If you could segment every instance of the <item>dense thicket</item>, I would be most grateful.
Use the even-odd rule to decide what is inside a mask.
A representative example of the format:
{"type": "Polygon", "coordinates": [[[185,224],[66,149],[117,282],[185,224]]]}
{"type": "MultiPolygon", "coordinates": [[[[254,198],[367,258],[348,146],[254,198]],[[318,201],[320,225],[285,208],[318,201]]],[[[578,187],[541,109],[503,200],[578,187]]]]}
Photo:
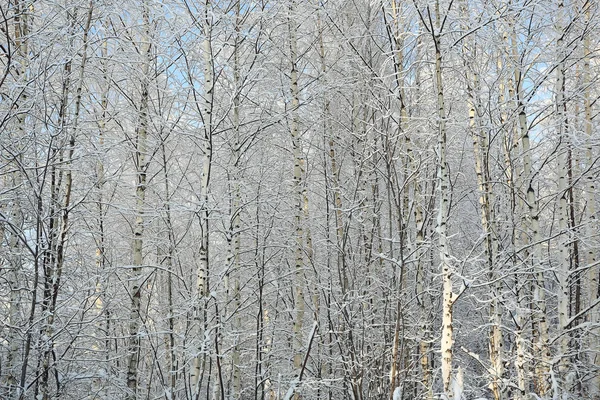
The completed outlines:
{"type": "Polygon", "coordinates": [[[600,399],[600,243],[596,181],[600,173],[599,96],[600,11],[596,0],[380,0],[376,1],[224,0],[10,0],[0,4],[0,394],[3,399],[365,399],[600,399]]]}

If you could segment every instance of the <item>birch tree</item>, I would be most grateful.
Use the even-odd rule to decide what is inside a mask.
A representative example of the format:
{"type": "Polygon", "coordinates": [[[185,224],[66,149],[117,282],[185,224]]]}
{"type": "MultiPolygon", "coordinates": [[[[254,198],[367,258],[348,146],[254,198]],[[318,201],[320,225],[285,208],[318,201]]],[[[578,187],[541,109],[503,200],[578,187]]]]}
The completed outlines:
{"type": "Polygon", "coordinates": [[[140,55],[142,59],[139,112],[138,116],[139,120],[136,129],[135,150],[134,157],[136,176],[135,199],[135,221],[133,227],[132,264],[129,293],[131,300],[129,322],[128,354],[126,383],[129,390],[126,397],[129,400],[137,400],[139,381],[138,371],[140,352],[140,327],[142,315],[142,284],[144,260],[143,253],[144,236],[147,180],[148,158],[147,140],[149,123],[149,95],[151,52],[152,51],[150,35],[150,11],[148,3],[141,4],[142,12],[142,33],[140,41],[140,55]]]}
{"type": "MultiPolygon", "coordinates": [[[[435,7],[435,27],[432,21],[431,12],[428,6],[426,10],[428,21],[419,9],[419,16],[424,27],[432,39],[435,52],[435,86],[437,93],[437,146],[436,150],[437,156],[437,193],[439,201],[437,213],[436,230],[438,241],[438,250],[443,282],[443,315],[441,339],[441,358],[443,389],[448,399],[452,400],[454,396],[452,385],[452,375],[453,346],[454,342],[453,331],[453,306],[456,295],[453,290],[453,278],[454,268],[450,259],[447,230],[449,209],[450,181],[446,155],[447,151],[446,110],[444,100],[444,93],[442,69],[442,45],[441,38],[448,15],[442,16],[440,12],[440,3],[436,0],[435,7]]],[[[450,11],[451,3],[446,13],[450,11]]]]}

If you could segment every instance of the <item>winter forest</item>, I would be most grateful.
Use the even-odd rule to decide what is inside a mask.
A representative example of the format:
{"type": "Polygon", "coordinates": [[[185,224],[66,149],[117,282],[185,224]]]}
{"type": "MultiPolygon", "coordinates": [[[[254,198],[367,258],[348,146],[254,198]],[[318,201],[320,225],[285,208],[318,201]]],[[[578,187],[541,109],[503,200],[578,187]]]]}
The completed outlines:
{"type": "Polygon", "coordinates": [[[600,205],[596,182],[600,174],[600,5],[594,0],[0,0],[0,398],[8,400],[92,399],[155,400],[339,400],[600,399],[600,205]]]}

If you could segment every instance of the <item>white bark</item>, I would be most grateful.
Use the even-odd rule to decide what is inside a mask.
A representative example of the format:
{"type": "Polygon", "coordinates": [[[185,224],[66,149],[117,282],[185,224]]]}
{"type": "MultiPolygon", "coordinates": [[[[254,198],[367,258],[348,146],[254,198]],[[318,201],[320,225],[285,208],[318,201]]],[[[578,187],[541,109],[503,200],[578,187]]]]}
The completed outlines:
{"type": "Polygon", "coordinates": [[[291,68],[290,75],[291,109],[291,119],[290,124],[294,161],[293,179],[296,205],[294,223],[296,240],[295,249],[295,270],[294,297],[296,313],[293,323],[293,351],[294,369],[300,369],[302,361],[302,334],[305,305],[303,289],[304,275],[304,220],[307,201],[303,180],[305,172],[305,163],[299,129],[299,96],[297,63],[298,59],[297,40],[297,26],[296,18],[293,14],[295,10],[295,0],[291,1],[288,18],[290,61],[291,68]]]}
{"type": "MultiPolygon", "coordinates": [[[[525,251],[526,257],[531,263],[530,273],[531,277],[533,297],[532,306],[533,343],[536,365],[534,373],[534,381],[537,395],[544,396],[548,389],[549,367],[550,360],[548,330],[546,315],[546,305],[543,269],[540,264],[542,258],[541,235],[539,225],[539,211],[538,200],[534,188],[532,169],[532,158],[524,92],[521,66],[515,65],[514,70],[514,79],[516,83],[515,98],[515,108],[518,115],[518,123],[520,135],[523,164],[523,169],[519,175],[519,182],[526,192],[520,196],[525,199],[525,203],[521,200],[520,207],[523,211],[523,227],[521,237],[521,245],[531,249],[525,251]]],[[[519,373],[519,386],[523,394],[527,387],[527,380],[523,366],[526,350],[518,347],[517,369],[519,373]]],[[[519,60],[517,49],[517,37],[513,25],[511,35],[511,52],[513,60],[519,60]]],[[[525,340],[518,339],[517,345],[525,345],[525,340]]],[[[523,319],[519,318],[520,322],[524,323],[523,319]]]]}
{"type": "Polygon", "coordinates": [[[441,344],[441,355],[442,377],[444,391],[449,400],[453,400],[453,393],[451,385],[454,337],[453,339],[453,312],[454,298],[452,278],[454,271],[449,255],[447,231],[450,183],[447,161],[446,121],[442,73],[442,60],[439,36],[435,35],[435,42],[435,77],[437,94],[438,118],[437,169],[437,190],[439,198],[436,226],[436,231],[438,238],[438,247],[443,283],[443,310],[441,344]]]}
{"type": "Polygon", "coordinates": [[[135,196],[136,200],[135,211],[135,220],[133,226],[134,235],[132,253],[133,260],[130,281],[129,293],[131,300],[129,320],[129,326],[127,374],[126,379],[128,390],[126,400],[137,400],[139,355],[140,349],[141,300],[141,287],[143,275],[143,251],[145,216],[145,206],[148,162],[147,157],[147,137],[149,122],[149,97],[150,63],[151,54],[149,4],[143,2],[142,6],[143,31],[140,44],[142,60],[141,74],[142,78],[140,87],[141,91],[138,125],[136,129],[136,144],[135,155],[136,181],[135,196]]]}
{"type": "MultiPolygon", "coordinates": [[[[201,203],[200,218],[201,239],[199,251],[199,263],[197,271],[197,279],[196,290],[197,294],[196,315],[196,320],[200,322],[200,306],[208,294],[209,258],[209,188],[212,164],[213,151],[212,147],[213,133],[213,109],[215,84],[214,79],[214,62],[212,50],[212,23],[211,0],[206,0],[203,19],[201,26],[204,38],[202,46],[204,66],[204,93],[202,114],[203,128],[203,157],[200,187],[200,199],[201,203]]],[[[200,396],[199,378],[203,368],[202,366],[205,359],[203,341],[199,341],[190,378],[194,400],[200,396]]]]}
{"type": "Polygon", "coordinates": [[[571,246],[572,240],[568,225],[569,214],[567,200],[567,148],[569,144],[566,109],[565,88],[565,53],[563,37],[566,33],[561,25],[564,18],[564,2],[560,0],[558,6],[557,47],[559,60],[556,71],[557,77],[555,92],[556,114],[558,121],[558,136],[563,146],[559,146],[558,169],[559,173],[558,180],[558,220],[559,230],[562,237],[559,247],[559,265],[557,273],[559,283],[558,304],[558,310],[559,324],[562,332],[559,340],[560,350],[559,372],[562,386],[560,390],[567,392],[565,379],[569,369],[570,360],[568,355],[570,336],[568,332],[570,297],[569,277],[570,271],[571,246]]]}
{"type": "MultiPolygon", "coordinates": [[[[489,170],[490,166],[489,143],[488,132],[480,124],[478,111],[481,107],[479,97],[480,87],[479,76],[476,70],[469,72],[470,68],[469,64],[478,58],[478,46],[467,36],[463,50],[469,57],[465,62],[467,72],[469,91],[467,102],[469,109],[469,129],[472,137],[476,176],[479,193],[480,215],[484,238],[484,247],[489,281],[492,288],[489,309],[490,326],[489,339],[490,373],[491,373],[489,385],[495,400],[500,400],[502,395],[502,380],[504,367],[503,358],[503,351],[501,295],[501,283],[497,269],[498,241],[496,235],[496,231],[494,211],[494,198],[492,188],[492,181],[489,170]]],[[[504,104],[504,86],[501,82],[499,89],[499,104],[504,104]]],[[[468,19],[466,4],[464,4],[463,12],[468,19]]],[[[502,62],[498,60],[498,70],[502,70],[502,62]]],[[[466,26],[462,28],[467,30],[466,26]]]]}
{"type": "MultiPolygon", "coordinates": [[[[585,263],[590,266],[587,275],[587,304],[592,305],[598,300],[600,292],[599,269],[596,265],[598,261],[598,247],[592,238],[597,235],[598,227],[596,216],[596,178],[593,173],[589,173],[586,180],[585,189],[585,217],[587,224],[585,229],[586,237],[590,242],[585,253],[585,263]]],[[[584,54],[583,64],[584,129],[586,137],[586,165],[591,168],[594,163],[593,138],[592,94],[591,85],[591,60],[592,50],[590,37],[591,33],[586,33],[584,40],[583,50],[584,54]]],[[[594,334],[590,335],[589,344],[590,349],[589,362],[596,365],[600,365],[600,339],[598,335],[598,330],[600,326],[600,312],[597,308],[591,310],[589,320],[594,326],[594,334]]],[[[596,374],[589,384],[589,392],[591,396],[600,397],[600,374],[596,374]]],[[[591,13],[591,6],[587,6],[585,17],[586,24],[589,24],[592,18],[591,13]]]]}
{"type": "Polygon", "coordinates": [[[240,68],[240,46],[241,14],[240,1],[236,2],[235,9],[236,16],[235,27],[234,62],[234,84],[233,113],[232,118],[234,133],[233,161],[232,194],[232,203],[231,210],[227,268],[234,277],[232,290],[234,311],[237,315],[234,318],[233,326],[235,334],[232,361],[233,398],[239,398],[242,387],[240,364],[240,335],[242,331],[242,322],[239,313],[239,308],[241,304],[240,295],[240,262],[241,196],[240,189],[241,171],[239,165],[241,156],[240,151],[240,93],[241,89],[240,68]]]}

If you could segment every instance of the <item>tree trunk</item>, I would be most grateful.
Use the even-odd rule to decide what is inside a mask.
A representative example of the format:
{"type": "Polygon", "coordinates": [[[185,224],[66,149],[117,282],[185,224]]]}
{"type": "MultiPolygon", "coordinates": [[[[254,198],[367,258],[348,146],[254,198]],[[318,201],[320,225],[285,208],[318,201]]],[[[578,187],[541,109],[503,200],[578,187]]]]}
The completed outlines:
{"type": "MultiPolygon", "coordinates": [[[[516,65],[514,72],[516,86],[515,101],[521,142],[523,169],[518,177],[521,186],[525,189],[525,193],[521,196],[525,201],[521,200],[520,207],[523,211],[521,245],[525,250],[525,259],[531,263],[528,274],[531,280],[533,302],[531,306],[533,334],[532,338],[535,364],[534,381],[536,391],[539,396],[545,396],[548,389],[547,380],[549,376],[550,353],[549,346],[544,280],[544,275],[541,265],[542,256],[541,237],[539,225],[539,208],[537,196],[534,187],[532,168],[532,151],[530,145],[529,127],[527,122],[525,96],[523,86],[524,77],[521,70],[521,66],[516,65]]],[[[523,395],[528,386],[525,372],[523,368],[526,350],[520,346],[525,345],[526,339],[517,341],[519,386],[523,395]]],[[[511,53],[514,60],[519,60],[517,37],[514,26],[512,26],[511,39],[511,53]]],[[[522,332],[523,325],[521,325],[518,331],[522,332]]]]}
{"type": "MultiPolygon", "coordinates": [[[[290,77],[291,107],[291,121],[290,125],[294,162],[293,182],[296,201],[294,224],[296,234],[295,255],[295,271],[294,296],[296,315],[293,322],[293,362],[295,371],[299,371],[302,365],[303,351],[303,325],[305,306],[303,289],[304,283],[304,254],[305,250],[304,239],[305,208],[307,203],[307,195],[304,185],[305,163],[299,129],[300,120],[299,113],[299,96],[297,63],[298,59],[297,40],[297,25],[296,18],[293,14],[296,6],[295,1],[291,0],[288,18],[290,61],[291,66],[290,77]]],[[[297,393],[294,398],[300,398],[297,393]]]]}
{"type": "Polygon", "coordinates": [[[228,241],[228,258],[227,262],[228,274],[234,276],[232,289],[234,313],[238,314],[234,317],[233,326],[235,334],[232,355],[232,375],[233,390],[232,394],[234,399],[240,398],[242,387],[240,366],[241,362],[240,353],[240,335],[242,331],[242,323],[239,310],[241,304],[240,293],[240,259],[241,199],[240,184],[241,178],[240,159],[241,155],[240,148],[240,98],[241,86],[239,56],[240,50],[241,12],[240,1],[237,1],[235,7],[235,22],[234,63],[234,69],[233,73],[234,83],[233,113],[232,118],[234,133],[234,140],[232,156],[233,162],[232,180],[230,194],[232,198],[231,203],[229,236],[228,241]]]}
{"type": "Polygon", "coordinates": [[[129,293],[131,301],[129,319],[128,358],[126,379],[128,390],[125,400],[136,400],[139,383],[138,375],[140,350],[140,335],[139,330],[141,322],[141,287],[143,275],[143,248],[145,217],[145,205],[148,162],[147,137],[149,122],[148,112],[151,50],[150,35],[150,29],[149,4],[142,3],[143,33],[140,45],[142,60],[142,69],[141,94],[139,110],[139,121],[136,130],[136,147],[135,151],[136,183],[135,195],[136,201],[133,229],[134,236],[132,252],[133,261],[131,272],[129,293]]]}
{"type": "MultiPolygon", "coordinates": [[[[591,78],[592,74],[591,61],[592,50],[590,37],[591,33],[587,33],[584,38],[583,49],[584,53],[583,78],[584,118],[584,130],[586,137],[586,166],[591,169],[595,162],[593,147],[593,124],[591,78]]],[[[588,267],[586,291],[587,305],[590,306],[600,299],[600,292],[599,269],[597,265],[598,259],[597,253],[599,248],[593,239],[587,246],[585,254],[585,262],[588,267]]],[[[585,188],[586,195],[585,202],[585,217],[587,224],[585,230],[587,240],[591,240],[598,233],[598,226],[596,216],[596,177],[593,173],[589,172],[586,179],[585,188]]],[[[590,311],[588,321],[592,323],[594,334],[589,336],[589,362],[593,365],[600,365],[600,338],[598,334],[600,325],[600,312],[597,307],[590,311]]],[[[600,398],[600,373],[596,373],[589,383],[589,395],[593,398],[600,398]]],[[[591,11],[592,6],[588,5],[585,11],[585,20],[588,25],[592,19],[591,11]]]]}
{"type": "Polygon", "coordinates": [[[569,349],[570,345],[570,335],[568,331],[570,300],[570,266],[572,255],[571,249],[573,241],[569,226],[569,214],[567,198],[568,161],[567,156],[569,144],[565,92],[565,67],[566,55],[563,38],[566,32],[562,27],[562,19],[564,19],[564,1],[559,0],[558,7],[558,14],[557,47],[559,60],[556,71],[557,75],[555,94],[557,123],[558,123],[558,137],[562,146],[558,146],[558,192],[557,196],[558,204],[558,222],[561,239],[559,247],[559,264],[557,274],[559,284],[558,303],[558,311],[559,325],[561,329],[558,369],[560,382],[557,383],[563,387],[553,387],[555,397],[560,393],[569,394],[566,380],[570,365],[569,349]]]}
{"type": "MultiPolygon", "coordinates": [[[[201,176],[200,199],[201,203],[200,218],[200,225],[201,235],[199,253],[199,265],[197,271],[197,282],[196,289],[197,293],[196,316],[197,321],[201,321],[200,310],[202,306],[204,317],[206,317],[206,297],[209,292],[209,221],[209,188],[212,164],[213,150],[212,146],[213,136],[213,110],[215,85],[214,78],[214,62],[212,50],[212,14],[211,10],[212,4],[211,0],[206,0],[204,14],[201,26],[204,35],[203,46],[204,76],[204,92],[202,108],[203,132],[203,159],[201,176]]],[[[205,357],[205,350],[201,339],[197,348],[190,379],[193,399],[200,399],[201,383],[200,376],[204,369],[205,357]]],[[[206,318],[204,318],[204,330],[206,330],[206,318]]]]}

